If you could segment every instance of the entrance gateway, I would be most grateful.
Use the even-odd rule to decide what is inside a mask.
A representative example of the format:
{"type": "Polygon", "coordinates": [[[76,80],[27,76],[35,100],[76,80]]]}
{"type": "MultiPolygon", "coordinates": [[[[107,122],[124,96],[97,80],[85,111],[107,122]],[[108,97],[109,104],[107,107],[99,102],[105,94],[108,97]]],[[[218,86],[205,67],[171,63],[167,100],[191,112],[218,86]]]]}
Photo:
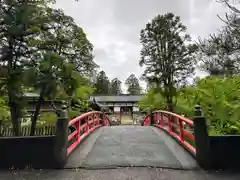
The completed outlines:
{"type": "Polygon", "coordinates": [[[101,104],[108,107],[112,112],[112,119],[117,119],[122,124],[133,124],[135,120],[136,122],[140,114],[139,109],[137,103],[142,97],[141,95],[115,95],[117,96],[109,95],[95,95],[97,96],[92,96],[90,97],[90,101],[94,99],[101,104]]]}

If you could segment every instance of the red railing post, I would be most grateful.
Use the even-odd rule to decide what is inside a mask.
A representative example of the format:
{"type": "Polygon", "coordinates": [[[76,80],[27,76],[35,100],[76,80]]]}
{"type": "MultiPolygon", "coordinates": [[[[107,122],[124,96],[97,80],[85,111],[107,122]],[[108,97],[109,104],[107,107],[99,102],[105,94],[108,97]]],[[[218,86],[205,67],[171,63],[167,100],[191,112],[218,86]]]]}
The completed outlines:
{"type": "Polygon", "coordinates": [[[184,141],[184,134],[183,123],[181,119],[179,117],[178,119],[179,126],[180,136],[180,140],[183,141],[184,141]]]}
{"type": "Polygon", "coordinates": [[[98,125],[100,125],[100,119],[101,121],[100,117],[100,113],[98,113],[98,125]]]}
{"type": "Polygon", "coordinates": [[[164,119],[162,111],[161,113],[160,111],[161,121],[160,123],[163,128],[164,126],[164,119]]]}
{"type": "Polygon", "coordinates": [[[150,119],[150,125],[153,125],[154,123],[154,113],[151,109],[149,117],[150,119]]]}
{"type": "Polygon", "coordinates": [[[86,133],[88,133],[89,129],[89,116],[85,119],[87,119],[86,126],[86,133]]]}
{"type": "Polygon", "coordinates": [[[100,114],[100,124],[104,125],[105,123],[105,118],[102,112],[100,114]]]}
{"type": "Polygon", "coordinates": [[[93,116],[93,128],[95,128],[95,123],[96,113],[94,113],[93,116]]]}
{"type": "Polygon", "coordinates": [[[80,124],[80,120],[76,122],[76,129],[77,133],[76,136],[76,141],[79,142],[80,142],[80,132],[81,128],[80,124]]]}
{"type": "Polygon", "coordinates": [[[168,131],[172,132],[172,119],[171,121],[172,116],[170,114],[166,115],[168,116],[168,131]]]}
{"type": "Polygon", "coordinates": [[[103,125],[106,126],[107,125],[105,113],[101,113],[103,114],[103,118],[104,120],[103,123],[104,121],[103,125]]]}
{"type": "Polygon", "coordinates": [[[157,112],[154,112],[154,118],[153,118],[155,122],[156,126],[157,125],[159,124],[158,113],[157,112]]]}

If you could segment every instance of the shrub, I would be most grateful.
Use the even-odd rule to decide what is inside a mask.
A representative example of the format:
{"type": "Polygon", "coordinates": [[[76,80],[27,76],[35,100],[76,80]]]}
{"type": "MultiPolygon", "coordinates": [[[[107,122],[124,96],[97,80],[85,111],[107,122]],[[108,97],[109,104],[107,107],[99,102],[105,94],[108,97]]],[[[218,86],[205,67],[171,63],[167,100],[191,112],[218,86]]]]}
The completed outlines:
{"type": "MultiPolygon", "coordinates": [[[[209,134],[240,134],[240,76],[223,77],[221,76],[210,76],[203,79],[197,80],[196,84],[182,88],[178,90],[178,96],[174,99],[175,103],[175,113],[179,114],[183,114],[187,117],[193,117],[194,110],[193,109],[194,105],[200,104],[203,110],[204,114],[207,119],[209,127],[209,134]]],[[[162,109],[164,108],[164,98],[158,93],[156,91],[150,90],[143,98],[139,103],[140,107],[150,107],[151,105],[155,108],[162,109]]]]}

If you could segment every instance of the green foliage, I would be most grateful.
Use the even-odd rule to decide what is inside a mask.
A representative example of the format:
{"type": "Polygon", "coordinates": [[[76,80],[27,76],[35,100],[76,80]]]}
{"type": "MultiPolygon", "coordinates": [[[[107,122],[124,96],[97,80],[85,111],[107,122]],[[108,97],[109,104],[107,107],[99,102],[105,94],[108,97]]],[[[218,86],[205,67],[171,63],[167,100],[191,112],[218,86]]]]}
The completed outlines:
{"type": "Polygon", "coordinates": [[[57,117],[56,113],[52,112],[44,112],[40,114],[39,123],[40,124],[55,124],[57,119],[57,117]]]}
{"type": "Polygon", "coordinates": [[[49,0],[36,0],[14,1],[0,1],[0,14],[1,18],[0,23],[0,32],[1,36],[0,43],[0,48],[1,52],[0,61],[1,94],[7,95],[10,109],[14,132],[17,136],[21,134],[20,129],[20,120],[22,116],[22,110],[24,106],[24,102],[22,96],[25,90],[37,91],[40,95],[32,119],[32,126],[31,135],[33,135],[43,99],[53,99],[60,97],[72,101],[78,93],[84,93],[80,96],[81,106],[87,106],[85,99],[93,90],[86,88],[83,90],[79,90],[79,87],[90,85],[88,79],[94,73],[97,66],[93,59],[92,51],[93,47],[87,38],[82,28],[75,23],[72,17],[65,15],[62,9],[53,9],[49,6],[55,1],[49,0]]]}
{"type": "Polygon", "coordinates": [[[34,0],[18,1],[12,0],[14,1],[0,1],[0,18],[1,16],[0,25],[0,32],[1,36],[0,40],[1,54],[0,58],[1,68],[0,75],[2,82],[3,87],[5,88],[4,92],[7,92],[10,111],[11,113],[11,120],[13,124],[13,128],[16,135],[20,135],[20,123],[22,104],[23,85],[25,82],[24,78],[26,69],[31,66],[36,56],[38,49],[33,42],[37,42],[41,33],[49,29],[46,25],[52,20],[48,16],[49,14],[47,5],[51,1],[39,0],[34,0]]]}
{"type": "Polygon", "coordinates": [[[6,102],[5,102],[3,98],[0,97],[0,122],[4,122],[3,123],[10,120],[10,114],[9,107],[8,107],[6,102]]]}
{"type": "Polygon", "coordinates": [[[78,88],[77,88],[73,97],[73,101],[78,102],[79,110],[80,111],[88,108],[88,101],[90,97],[90,96],[93,92],[93,89],[90,87],[86,86],[82,86],[78,88]]]}
{"type": "Polygon", "coordinates": [[[110,91],[110,82],[104,71],[100,71],[97,76],[95,86],[94,84],[95,89],[95,93],[97,94],[101,94],[104,95],[109,93],[110,91]]]}
{"type": "MultiPolygon", "coordinates": [[[[219,76],[210,76],[203,79],[198,80],[195,85],[185,87],[178,90],[178,95],[174,101],[176,102],[174,111],[178,114],[183,114],[187,117],[192,118],[194,110],[194,105],[200,104],[203,110],[204,114],[207,119],[209,128],[209,134],[240,134],[240,76],[227,77],[219,76]]],[[[163,98],[159,92],[152,89],[143,98],[139,103],[140,107],[150,107],[151,105],[155,108],[160,109],[164,109],[165,105],[161,103],[163,98]]]]}
{"type": "Polygon", "coordinates": [[[80,116],[82,113],[77,110],[74,110],[70,109],[69,112],[69,120],[71,120],[76,117],[80,116]]]}
{"type": "Polygon", "coordinates": [[[150,89],[146,95],[144,96],[143,97],[138,103],[139,106],[141,110],[145,112],[149,112],[151,109],[149,108],[156,109],[164,109],[166,108],[166,104],[164,99],[161,94],[157,88],[152,88],[154,89],[150,89]]]}
{"type": "Polygon", "coordinates": [[[176,89],[179,84],[185,82],[186,78],[190,76],[194,69],[194,53],[197,47],[194,45],[185,45],[190,43],[190,36],[186,32],[186,27],[181,22],[179,16],[176,16],[172,13],[165,13],[167,14],[157,16],[153,18],[151,22],[147,23],[145,29],[141,30],[140,37],[141,43],[142,45],[140,65],[145,67],[143,78],[149,82],[154,84],[156,88],[159,88],[160,92],[164,98],[168,105],[168,109],[172,112],[173,97],[177,95],[176,93],[176,89]]]}
{"type": "Polygon", "coordinates": [[[141,93],[141,89],[138,78],[133,74],[132,74],[126,79],[125,84],[127,85],[128,89],[127,89],[129,94],[134,95],[140,95],[141,93]]]}
{"type": "Polygon", "coordinates": [[[219,34],[215,34],[211,35],[203,40],[199,40],[199,52],[200,68],[211,75],[230,75],[237,74],[240,72],[240,68],[238,54],[239,54],[238,50],[239,44],[239,37],[236,37],[236,33],[237,31],[238,30],[227,27],[226,27],[217,33],[219,34]]]}
{"type": "Polygon", "coordinates": [[[123,93],[122,92],[121,86],[122,82],[117,78],[113,78],[115,79],[112,79],[110,86],[110,93],[114,95],[118,95],[123,93]]]}

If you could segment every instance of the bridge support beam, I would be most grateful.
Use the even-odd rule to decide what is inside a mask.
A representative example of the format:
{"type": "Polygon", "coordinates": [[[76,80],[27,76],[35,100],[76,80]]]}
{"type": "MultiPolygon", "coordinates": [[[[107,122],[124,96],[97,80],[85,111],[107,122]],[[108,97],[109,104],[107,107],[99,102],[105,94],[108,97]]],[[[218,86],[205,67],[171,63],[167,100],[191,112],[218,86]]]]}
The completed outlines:
{"type": "Polygon", "coordinates": [[[194,127],[195,142],[196,150],[196,160],[200,167],[201,167],[204,169],[211,169],[212,163],[211,165],[211,160],[210,145],[207,127],[206,122],[206,120],[204,116],[200,106],[198,105],[195,106],[194,119],[193,117],[194,127]]]}
{"type": "Polygon", "coordinates": [[[56,123],[56,140],[55,144],[54,153],[56,161],[56,164],[57,168],[63,168],[64,166],[67,162],[67,154],[68,136],[68,116],[67,107],[65,106],[63,106],[56,123]]]}

